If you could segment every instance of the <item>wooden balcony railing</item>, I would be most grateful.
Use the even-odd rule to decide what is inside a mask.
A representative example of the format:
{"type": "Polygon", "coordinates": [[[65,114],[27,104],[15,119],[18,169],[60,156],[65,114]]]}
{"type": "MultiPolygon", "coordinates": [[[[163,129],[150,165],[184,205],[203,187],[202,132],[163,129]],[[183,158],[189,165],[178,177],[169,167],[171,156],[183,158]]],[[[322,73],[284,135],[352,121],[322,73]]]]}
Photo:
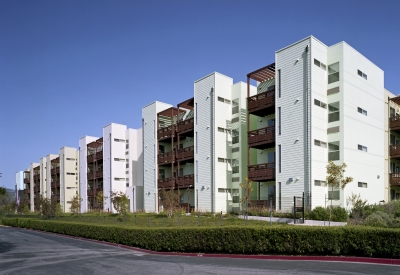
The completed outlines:
{"type": "Polygon", "coordinates": [[[26,184],[30,183],[30,179],[28,178],[24,178],[24,183],[26,184]]]}
{"type": "Polygon", "coordinates": [[[175,161],[175,150],[172,151],[164,153],[160,153],[158,156],[158,164],[166,164],[171,163],[175,161]]]}
{"type": "Polygon", "coordinates": [[[24,189],[24,194],[30,194],[30,189],[28,188],[26,189],[24,189]]]}
{"type": "Polygon", "coordinates": [[[98,151],[100,152],[96,152],[96,160],[99,161],[97,160],[102,160],[103,158],[103,151],[98,151]]]}
{"type": "Polygon", "coordinates": [[[262,145],[270,144],[275,142],[275,124],[274,126],[270,126],[265,128],[263,128],[248,132],[248,144],[250,147],[254,147],[262,145]]]}
{"type": "Polygon", "coordinates": [[[40,174],[36,174],[38,175],[34,175],[34,180],[37,181],[35,180],[40,180],[40,174]]]}
{"type": "Polygon", "coordinates": [[[269,163],[268,163],[253,165],[248,166],[248,178],[253,181],[264,181],[271,180],[275,179],[275,163],[273,162],[269,163]]]}
{"type": "Polygon", "coordinates": [[[89,163],[94,162],[95,158],[95,154],[90,154],[92,155],[88,155],[87,158],[87,163],[89,163]]]}
{"type": "Polygon", "coordinates": [[[192,131],[194,130],[194,118],[190,118],[190,119],[185,120],[178,123],[176,131],[179,133],[183,132],[192,131]]]}
{"type": "Polygon", "coordinates": [[[390,185],[395,186],[400,186],[400,173],[392,173],[388,174],[390,175],[390,185]]]}
{"type": "Polygon", "coordinates": [[[103,170],[99,170],[95,172],[95,177],[98,178],[103,178],[103,170]]]}
{"type": "Polygon", "coordinates": [[[53,187],[56,188],[60,188],[60,182],[61,181],[57,180],[53,182],[52,183],[53,187]]]}
{"type": "Polygon", "coordinates": [[[248,111],[249,113],[257,111],[266,108],[271,107],[275,105],[275,90],[270,90],[272,91],[267,91],[248,98],[248,111]]]}
{"type": "Polygon", "coordinates": [[[87,190],[87,196],[89,196],[93,197],[95,193],[95,190],[90,188],[88,189],[87,190]]]}
{"type": "Polygon", "coordinates": [[[103,188],[102,187],[98,187],[97,189],[96,187],[96,192],[103,192],[103,188]]]}
{"type": "Polygon", "coordinates": [[[194,174],[189,175],[179,176],[177,178],[177,186],[180,188],[188,188],[192,186],[193,188],[194,184],[194,174]]]}
{"type": "Polygon", "coordinates": [[[390,148],[390,157],[393,158],[400,158],[400,144],[396,144],[398,145],[390,145],[389,150],[390,148]]]}
{"type": "Polygon", "coordinates": [[[189,146],[191,147],[182,148],[177,150],[177,155],[176,153],[178,160],[194,159],[194,146],[189,146]]]}
{"type": "Polygon", "coordinates": [[[400,116],[393,116],[395,117],[390,117],[389,120],[389,124],[390,130],[400,130],[400,116]]]}
{"type": "Polygon", "coordinates": [[[55,174],[60,173],[60,167],[56,167],[51,169],[51,174],[55,174]]]}
{"type": "Polygon", "coordinates": [[[88,172],[87,175],[87,179],[93,179],[95,175],[95,171],[90,171],[92,172],[88,172]]]}
{"type": "Polygon", "coordinates": [[[157,136],[158,140],[159,140],[172,137],[174,134],[175,129],[174,125],[166,127],[165,127],[158,130],[157,132],[157,136]]]}
{"type": "Polygon", "coordinates": [[[175,177],[171,177],[171,178],[158,179],[158,188],[175,188],[175,177]]]}
{"type": "Polygon", "coordinates": [[[272,201],[272,207],[274,210],[275,206],[275,200],[252,200],[251,199],[250,203],[252,206],[256,206],[269,208],[270,206],[271,201],[272,201]]]}

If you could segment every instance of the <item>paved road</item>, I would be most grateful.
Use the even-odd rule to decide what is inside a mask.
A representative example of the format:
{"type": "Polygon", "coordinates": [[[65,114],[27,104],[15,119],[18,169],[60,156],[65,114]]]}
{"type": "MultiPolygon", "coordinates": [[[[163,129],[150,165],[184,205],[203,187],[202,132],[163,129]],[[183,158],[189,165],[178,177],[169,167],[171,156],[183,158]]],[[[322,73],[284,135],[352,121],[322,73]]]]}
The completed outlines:
{"type": "Polygon", "coordinates": [[[242,274],[251,275],[260,274],[371,274],[400,275],[400,266],[327,262],[281,261],[246,259],[212,258],[154,255],[107,245],[27,230],[0,226],[0,274],[16,274],[20,275],[27,274],[97,274],[161,274],[165,275],[174,274],[188,274],[192,275],[201,274],[227,274],[231,275],[242,274]]]}

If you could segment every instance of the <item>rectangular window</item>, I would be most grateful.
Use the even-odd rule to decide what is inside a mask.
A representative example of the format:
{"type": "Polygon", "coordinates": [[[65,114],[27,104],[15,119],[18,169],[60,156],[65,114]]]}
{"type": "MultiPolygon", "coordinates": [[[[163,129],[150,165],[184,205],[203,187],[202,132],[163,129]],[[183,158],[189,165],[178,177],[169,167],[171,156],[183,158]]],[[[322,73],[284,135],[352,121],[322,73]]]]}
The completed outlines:
{"type": "Polygon", "coordinates": [[[153,163],[155,163],[156,157],[155,143],[154,145],[153,143],[153,153],[154,151],[153,158],[153,163]]]}
{"type": "Polygon", "coordinates": [[[73,161],[77,159],[72,158],[66,158],[66,160],[72,160],[73,161]]]}
{"type": "Polygon", "coordinates": [[[124,139],[120,139],[114,138],[114,141],[119,142],[121,142],[125,143],[125,140],[124,139]]]}
{"type": "Polygon", "coordinates": [[[335,126],[337,127],[331,127],[327,129],[327,134],[338,133],[340,130],[339,126],[335,126]]]}
{"type": "Polygon", "coordinates": [[[281,145],[278,145],[278,172],[281,173],[281,145]]]}
{"type": "Polygon", "coordinates": [[[225,193],[225,189],[223,188],[218,188],[218,193],[225,193]]]}
{"type": "Polygon", "coordinates": [[[239,166],[235,166],[237,167],[232,167],[232,173],[234,174],[239,173],[239,166]]]}
{"type": "Polygon", "coordinates": [[[325,181],[319,180],[315,180],[314,183],[315,186],[326,186],[327,182],[325,181]]]}
{"type": "Polygon", "coordinates": [[[240,180],[240,178],[238,177],[233,177],[232,180],[232,182],[239,182],[240,180]]]}
{"type": "Polygon", "coordinates": [[[328,107],[329,114],[328,115],[328,122],[340,121],[340,115],[339,102],[335,102],[328,105],[328,107]]]}
{"type": "Polygon", "coordinates": [[[316,59],[314,59],[314,64],[319,67],[323,69],[324,70],[326,70],[326,65],[322,63],[316,59]]]}
{"type": "Polygon", "coordinates": [[[358,187],[363,188],[367,188],[367,183],[363,182],[358,182],[358,187]]]}
{"type": "Polygon", "coordinates": [[[362,151],[367,152],[367,147],[362,145],[358,144],[358,150],[362,151]]]}
{"type": "Polygon", "coordinates": [[[218,127],[218,132],[220,132],[224,133],[224,131],[225,133],[224,128],[218,127]]]}
{"type": "Polygon", "coordinates": [[[333,83],[339,81],[339,62],[336,62],[336,63],[329,65],[328,66],[328,84],[333,83]]]}
{"type": "Polygon", "coordinates": [[[314,145],[325,148],[327,148],[327,143],[322,141],[318,140],[315,139],[314,141],[314,145]]]}
{"type": "Polygon", "coordinates": [[[114,180],[117,181],[125,181],[125,178],[119,178],[115,177],[114,180]]]}
{"type": "Polygon", "coordinates": [[[195,103],[195,114],[196,126],[197,124],[197,103],[195,103]]]}
{"type": "Polygon", "coordinates": [[[126,144],[126,149],[129,149],[129,144],[126,144]]]}
{"type": "Polygon", "coordinates": [[[367,116],[367,111],[359,107],[357,108],[358,110],[358,112],[366,116],[367,116]]]}
{"type": "Polygon", "coordinates": [[[328,191],[328,200],[340,200],[340,191],[338,190],[334,191],[328,191]]]}
{"type": "Polygon", "coordinates": [[[230,100],[226,99],[224,99],[224,102],[228,104],[230,104],[230,100]]]}
{"type": "Polygon", "coordinates": [[[232,137],[232,144],[236,144],[239,143],[239,136],[236,136],[232,137]]]}
{"type": "Polygon", "coordinates": [[[239,106],[236,106],[232,107],[232,114],[236,114],[239,113],[239,106]]]}
{"type": "Polygon", "coordinates": [[[220,97],[217,97],[218,101],[220,102],[224,102],[224,98],[220,97]]]}
{"type": "Polygon", "coordinates": [[[279,68],[278,73],[278,96],[280,99],[281,95],[281,71],[279,68]]]}
{"type": "Polygon", "coordinates": [[[118,158],[114,158],[114,161],[124,161],[125,163],[125,159],[118,158]]]}
{"type": "Polygon", "coordinates": [[[240,148],[239,147],[235,147],[233,148],[232,149],[232,153],[237,152],[239,152],[240,148]]]}
{"type": "Polygon", "coordinates": [[[75,173],[65,173],[68,175],[75,175],[75,173]]]}
{"type": "Polygon", "coordinates": [[[332,160],[333,161],[340,160],[340,145],[339,141],[334,142],[328,143],[328,151],[329,149],[328,156],[328,161],[332,160]]]}
{"type": "Polygon", "coordinates": [[[327,108],[325,103],[322,102],[316,99],[314,99],[314,104],[325,109],[327,108]]]}
{"type": "Polygon", "coordinates": [[[357,70],[358,75],[367,80],[367,75],[361,71],[359,70],[357,70]]]}
{"type": "Polygon", "coordinates": [[[198,153],[198,135],[196,131],[195,136],[196,149],[196,153],[198,153]]]}
{"type": "Polygon", "coordinates": [[[239,122],[239,117],[235,117],[237,118],[233,118],[231,121],[232,123],[239,122]]]}
{"type": "Polygon", "coordinates": [[[278,107],[278,135],[281,135],[281,107],[278,107]]]}
{"type": "Polygon", "coordinates": [[[218,158],[218,162],[223,162],[221,163],[225,162],[224,158],[218,158]]]}
{"type": "Polygon", "coordinates": [[[395,117],[396,116],[396,112],[394,108],[390,107],[390,117],[395,117]]]}

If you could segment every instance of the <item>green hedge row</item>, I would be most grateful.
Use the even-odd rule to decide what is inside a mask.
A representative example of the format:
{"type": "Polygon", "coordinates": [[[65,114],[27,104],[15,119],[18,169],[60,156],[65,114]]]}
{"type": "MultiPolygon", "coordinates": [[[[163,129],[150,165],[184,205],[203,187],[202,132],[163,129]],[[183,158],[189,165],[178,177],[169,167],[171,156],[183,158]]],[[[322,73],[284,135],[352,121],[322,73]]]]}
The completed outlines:
{"type": "Polygon", "coordinates": [[[154,228],[146,229],[121,227],[110,225],[98,225],[58,221],[5,218],[1,222],[6,225],[58,233],[116,243],[157,251],[191,252],[196,253],[220,253],[253,254],[304,255],[335,255],[358,256],[396,258],[400,258],[400,230],[364,227],[317,227],[295,226],[241,227],[189,228],[154,228]]]}

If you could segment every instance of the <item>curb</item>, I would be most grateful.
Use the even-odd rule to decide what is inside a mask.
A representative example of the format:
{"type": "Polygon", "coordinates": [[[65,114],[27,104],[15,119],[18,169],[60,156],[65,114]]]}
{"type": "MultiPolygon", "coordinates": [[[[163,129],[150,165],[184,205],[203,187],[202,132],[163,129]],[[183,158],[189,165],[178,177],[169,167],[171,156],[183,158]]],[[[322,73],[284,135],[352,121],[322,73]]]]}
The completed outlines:
{"type": "MultiPolygon", "coordinates": [[[[372,264],[395,265],[400,265],[400,259],[380,258],[357,257],[351,256],[348,257],[344,256],[295,256],[273,255],[256,255],[234,254],[214,254],[192,253],[168,252],[161,252],[138,248],[120,244],[113,243],[91,239],[50,232],[31,229],[25,229],[27,230],[74,239],[86,241],[121,248],[145,253],[155,255],[173,256],[190,257],[220,258],[249,259],[269,260],[288,261],[314,261],[337,262],[357,263],[372,264]]],[[[19,227],[10,227],[13,228],[24,229],[19,227]]]]}

